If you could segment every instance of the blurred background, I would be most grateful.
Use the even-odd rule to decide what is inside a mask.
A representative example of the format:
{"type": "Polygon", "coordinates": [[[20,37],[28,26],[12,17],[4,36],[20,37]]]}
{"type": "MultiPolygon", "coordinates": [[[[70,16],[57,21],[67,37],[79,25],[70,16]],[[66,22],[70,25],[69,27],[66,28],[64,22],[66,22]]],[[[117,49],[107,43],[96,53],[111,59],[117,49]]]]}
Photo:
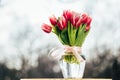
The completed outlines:
{"type": "MultiPolygon", "coordinates": [[[[62,14],[63,10],[70,9],[79,12],[85,12],[91,16],[93,20],[92,21],[91,30],[84,43],[82,49],[82,51],[85,56],[87,60],[87,62],[84,75],[85,78],[111,78],[115,73],[116,69],[119,69],[120,63],[119,65],[120,59],[120,0],[0,0],[0,80],[18,80],[21,78],[61,78],[63,77],[60,69],[58,63],[47,56],[50,50],[53,48],[61,45],[56,36],[52,33],[48,34],[44,33],[41,29],[41,25],[43,22],[48,23],[49,23],[49,19],[48,19],[53,13],[56,17],[62,14]]],[[[120,75],[119,73],[118,71],[118,75],[120,75]]]]}

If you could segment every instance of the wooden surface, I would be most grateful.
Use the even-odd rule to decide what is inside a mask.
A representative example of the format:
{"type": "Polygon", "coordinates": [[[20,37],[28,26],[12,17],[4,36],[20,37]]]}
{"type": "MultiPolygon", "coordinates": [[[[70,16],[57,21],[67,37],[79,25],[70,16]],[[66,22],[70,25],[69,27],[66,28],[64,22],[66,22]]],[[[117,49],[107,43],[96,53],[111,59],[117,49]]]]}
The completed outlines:
{"type": "Polygon", "coordinates": [[[103,78],[99,79],[95,78],[96,79],[91,78],[79,79],[65,79],[59,78],[61,79],[57,78],[42,78],[38,79],[20,79],[23,80],[113,80],[111,79],[101,79],[103,78]]]}

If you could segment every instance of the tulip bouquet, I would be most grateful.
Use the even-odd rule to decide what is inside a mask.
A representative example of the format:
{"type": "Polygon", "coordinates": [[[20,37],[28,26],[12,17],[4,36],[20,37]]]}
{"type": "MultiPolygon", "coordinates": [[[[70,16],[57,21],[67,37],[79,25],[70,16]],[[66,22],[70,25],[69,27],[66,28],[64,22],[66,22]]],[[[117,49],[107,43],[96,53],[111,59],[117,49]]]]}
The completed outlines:
{"type": "MultiPolygon", "coordinates": [[[[69,10],[65,10],[61,16],[57,18],[53,15],[49,17],[49,18],[51,25],[50,25],[43,23],[42,26],[42,30],[47,33],[53,32],[54,33],[55,33],[62,44],[65,45],[69,46],[69,50],[72,47],[79,47],[81,48],[85,39],[88,34],[90,30],[90,26],[92,18],[87,15],[88,14],[83,13],[79,13],[69,10]]],[[[80,63],[80,61],[77,56],[73,54],[76,51],[71,52],[73,51],[69,52],[68,50],[67,54],[62,57],[64,60],[65,61],[69,63],[80,63]]]]}

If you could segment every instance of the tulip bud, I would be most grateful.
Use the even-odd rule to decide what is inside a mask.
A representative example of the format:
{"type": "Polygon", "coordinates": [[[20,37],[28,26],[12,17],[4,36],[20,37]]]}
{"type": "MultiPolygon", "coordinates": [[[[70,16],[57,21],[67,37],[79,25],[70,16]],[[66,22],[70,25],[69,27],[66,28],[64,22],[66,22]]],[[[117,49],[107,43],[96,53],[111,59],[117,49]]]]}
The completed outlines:
{"type": "Polygon", "coordinates": [[[60,30],[62,30],[66,28],[67,27],[66,18],[65,20],[64,16],[61,16],[58,22],[58,26],[60,30]]]}
{"type": "Polygon", "coordinates": [[[47,33],[50,33],[52,31],[52,27],[44,23],[43,22],[42,26],[41,26],[43,31],[47,33]]]}
{"type": "Polygon", "coordinates": [[[88,19],[88,16],[86,14],[82,14],[82,19],[81,20],[83,24],[86,24],[88,19]]]}
{"type": "Polygon", "coordinates": [[[74,14],[71,20],[72,25],[75,26],[75,16],[74,14]]]}
{"type": "Polygon", "coordinates": [[[86,26],[86,30],[87,32],[90,28],[90,26],[86,26]]]}
{"type": "Polygon", "coordinates": [[[87,26],[89,26],[91,24],[92,18],[90,17],[88,17],[87,22],[87,26]]]}
{"type": "Polygon", "coordinates": [[[74,27],[76,27],[77,22],[80,20],[80,16],[76,15],[74,15],[71,22],[74,27]]]}
{"type": "Polygon", "coordinates": [[[80,27],[81,23],[82,25],[81,19],[79,19],[76,24],[76,28],[80,27]]]}
{"type": "Polygon", "coordinates": [[[63,29],[62,21],[60,19],[58,22],[58,27],[60,30],[64,30],[63,29]]]}
{"type": "Polygon", "coordinates": [[[53,15],[49,17],[49,19],[52,25],[55,25],[53,26],[57,25],[57,18],[53,15]]]}
{"type": "Polygon", "coordinates": [[[75,23],[77,23],[80,18],[80,16],[76,16],[75,19],[75,23]]]}
{"type": "Polygon", "coordinates": [[[72,13],[70,10],[67,10],[63,12],[63,15],[67,21],[71,21],[72,13]]]}

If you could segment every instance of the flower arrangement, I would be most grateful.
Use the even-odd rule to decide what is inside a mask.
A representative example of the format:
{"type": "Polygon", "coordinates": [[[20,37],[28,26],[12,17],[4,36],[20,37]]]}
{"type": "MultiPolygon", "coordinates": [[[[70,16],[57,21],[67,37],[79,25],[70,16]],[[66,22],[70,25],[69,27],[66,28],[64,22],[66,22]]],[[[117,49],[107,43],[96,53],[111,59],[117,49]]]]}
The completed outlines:
{"type": "Polygon", "coordinates": [[[68,48],[66,49],[69,50],[67,49],[72,50],[69,52],[70,51],[65,52],[68,54],[63,56],[64,61],[68,62],[69,63],[80,63],[79,57],[80,58],[78,53],[77,54],[73,54],[77,51],[75,50],[70,48],[76,47],[74,48],[77,49],[78,52],[80,52],[80,49],[79,51],[78,48],[79,46],[79,49],[82,47],[84,41],[90,30],[90,26],[92,19],[91,17],[84,13],[79,13],[69,10],[65,10],[61,16],[57,18],[53,15],[49,17],[49,22],[50,20],[51,25],[49,25],[45,23],[42,24],[42,30],[47,33],[48,33],[52,32],[56,34],[58,38],[63,45],[67,45],[68,48]]]}

